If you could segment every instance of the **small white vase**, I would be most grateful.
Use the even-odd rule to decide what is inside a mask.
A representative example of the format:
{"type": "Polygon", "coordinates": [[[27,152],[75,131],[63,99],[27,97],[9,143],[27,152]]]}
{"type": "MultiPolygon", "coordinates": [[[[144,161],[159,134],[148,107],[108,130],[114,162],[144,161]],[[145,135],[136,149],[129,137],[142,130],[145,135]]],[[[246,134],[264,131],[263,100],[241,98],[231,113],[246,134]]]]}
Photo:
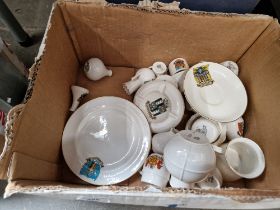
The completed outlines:
{"type": "Polygon", "coordinates": [[[80,103],[81,99],[89,93],[89,90],[82,87],[76,86],[71,86],[72,93],[73,99],[72,105],[70,109],[70,111],[74,112],[76,110],[80,103]]]}
{"type": "Polygon", "coordinates": [[[220,64],[226,67],[231,70],[234,74],[238,76],[239,72],[239,68],[236,62],[230,61],[225,61],[221,63],[220,64]]]}
{"type": "Polygon", "coordinates": [[[123,87],[127,94],[130,95],[138,89],[142,85],[147,82],[152,80],[156,78],[155,74],[151,69],[147,68],[141,68],[136,72],[135,76],[132,77],[131,80],[123,84],[123,87]]]}
{"type": "Polygon", "coordinates": [[[100,79],[106,76],[112,76],[112,71],[107,69],[103,62],[98,58],[91,58],[85,63],[84,68],[85,75],[86,75],[88,79],[95,81],[100,79]]]}

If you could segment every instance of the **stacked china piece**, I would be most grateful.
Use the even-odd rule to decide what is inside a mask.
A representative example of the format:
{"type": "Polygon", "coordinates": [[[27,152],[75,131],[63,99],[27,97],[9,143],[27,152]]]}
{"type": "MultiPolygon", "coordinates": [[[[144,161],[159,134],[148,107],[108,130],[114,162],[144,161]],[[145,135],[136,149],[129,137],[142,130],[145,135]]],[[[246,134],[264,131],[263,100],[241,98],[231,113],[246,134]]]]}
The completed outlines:
{"type": "MultiPolygon", "coordinates": [[[[168,66],[163,62],[155,62],[151,67],[139,69],[131,79],[123,84],[124,91],[129,95],[134,94],[133,104],[127,100],[116,97],[101,97],[87,102],[72,114],[65,128],[63,136],[63,153],[66,161],[71,170],[80,178],[92,184],[101,185],[108,185],[122,182],[141,170],[142,182],[161,188],[166,187],[168,183],[174,188],[221,188],[224,182],[231,182],[243,178],[252,179],[261,175],[265,167],[265,162],[262,150],[254,141],[243,137],[244,129],[244,120],[242,116],[247,108],[247,96],[245,88],[238,76],[239,70],[237,64],[231,61],[227,61],[220,64],[212,62],[201,62],[189,68],[187,61],[183,58],[176,58],[170,62],[168,66]],[[188,119],[184,130],[177,130],[176,128],[187,111],[195,113],[188,119]]],[[[84,68],[86,74],[90,80],[93,74],[98,80],[104,76],[112,76],[112,72],[105,67],[100,59],[89,59],[84,68]]],[[[78,107],[78,103],[88,91],[82,87],[73,86],[73,103],[71,111],[78,107]]]]}

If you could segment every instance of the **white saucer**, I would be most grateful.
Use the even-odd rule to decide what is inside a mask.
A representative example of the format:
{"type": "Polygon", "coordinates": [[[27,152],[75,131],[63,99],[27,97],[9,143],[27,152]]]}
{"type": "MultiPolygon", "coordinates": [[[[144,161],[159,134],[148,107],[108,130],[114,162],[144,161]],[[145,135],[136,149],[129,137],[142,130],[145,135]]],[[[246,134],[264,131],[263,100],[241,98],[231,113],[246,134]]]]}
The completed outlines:
{"type": "Polygon", "coordinates": [[[81,179],[92,184],[99,185],[107,185],[119,183],[129,178],[140,169],[149,153],[151,145],[151,134],[148,122],[142,112],[132,103],[124,99],[116,97],[102,97],[92,100],[83,105],[71,116],[66,125],[63,133],[62,142],[62,148],[64,157],[70,169],[81,179]]]}
{"type": "Polygon", "coordinates": [[[172,128],[176,127],[182,119],[184,112],[184,101],[182,96],[178,89],[168,82],[155,80],[147,83],[142,86],[136,93],[134,99],[134,103],[142,110],[149,122],[152,132],[157,133],[168,131],[172,128]]]}
{"type": "Polygon", "coordinates": [[[244,114],[247,106],[247,94],[244,86],[239,78],[231,71],[227,68],[219,64],[210,62],[204,62],[195,65],[187,72],[184,83],[184,90],[186,98],[192,108],[202,116],[209,119],[221,122],[228,122],[233,121],[237,119],[244,114]]]}

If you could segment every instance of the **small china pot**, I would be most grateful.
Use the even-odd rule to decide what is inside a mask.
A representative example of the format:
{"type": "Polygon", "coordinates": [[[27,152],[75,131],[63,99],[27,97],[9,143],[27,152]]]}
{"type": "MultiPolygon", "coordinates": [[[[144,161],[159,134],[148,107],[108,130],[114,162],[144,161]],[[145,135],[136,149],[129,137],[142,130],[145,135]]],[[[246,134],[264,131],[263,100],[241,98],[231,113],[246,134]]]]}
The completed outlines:
{"type": "Polygon", "coordinates": [[[178,87],[180,91],[180,92],[184,92],[184,80],[188,70],[183,70],[171,76],[177,81],[178,84],[178,87]]]}
{"type": "Polygon", "coordinates": [[[151,69],[147,68],[141,68],[136,72],[135,76],[132,77],[131,80],[123,84],[123,87],[127,94],[130,95],[136,91],[140,86],[147,82],[155,79],[156,77],[154,73],[151,69]]]}
{"type": "Polygon", "coordinates": [[[203,117],[198,114],[194,114],[188,121],[186,125],[186,130],[196,130],[200,132],[206,136],[210,143],[211,143],[215,145],[221,145],[226,139],[226,127],[224,124],[207,119],[203,117]]]}
{"type": "Polygon", "coordinates": [[[170,174],[176,178],[188,184],[195,183],[201,181],[206,178],[211,171],[213,171],[216,166],[216,158],[214,150],[209,142],[206,137],[202,134],[196,131],[190,131],[184,130],[177,133],[167,144],[164,149],[164,159],[165,165],[170,174]]]}
{"type": "Polygon", "coordinates": [[[161,188],[167,187],[165,186],[167,185],[170,175],[170,174],[167,170],[164,164],[163,156],[159,154],[153,153],[147,158],[144,164],[143,169],[141,173],[142,177],[141,178],[141,182],[147,183],[158,187],[161,188]]]}
{"type": "Polygon", "coordinates": [[[232,140],[228,143],[221,146],[222,152],[217,154],[217,167],[220,171],[225,182],[230,182],[235,181],[242,178],[252,179],[258,177],[263,173],[265,166],[265,160],[264,155],[260,147],[253,141],[247,138],[237,138],[232,140]]]}
{"type": "Polygon", "coordinates": [[[239,68],[236,62],[230,61],[225,61],[221,63],[220,64],[226,67],[231,70],[234,74],[238,76],[239,72],[239,68]]]}
{"type": "Polygon", "coordinates": [[[91,58],[85,63],[84,68],[85,76],[86,74],[87,78],[94,81],[99,80],[104,77],[107,76],[112,76],[112,71],[107,69],[103,62],[98,58],[91,58]]]}
{"type": "Polygon", "coordinates": [[[214,188],[218,189],[222,187],[223,179],[222,175],[218,168],[215,169],[215,170],[208,175],[206,179],[205,179],[200,182],[196,183],[196,187],[197,186],[202,189],[209,189],[214,188]]]}
{"type": "Polygon", "coordinates": [[[70,109],[70,111],[74,112],[78,107],[82,98],[86,96],[89,92],[89,90],[82,87],[76,86],[71,86],[72,96],[73,96],[72,99],[73,97],[72,105],[70,109]]]}
{"type": "Polygon", "coordinates": [[[167,65],[166,67],[165,63],[158,61],[159,62],[155,62],[151,67],[154,72],[157,76],[166,74],[167,70],[167,65]]]}
{"type": "Polygon", "coordinates": [[[173,60],[172,60],[169,65],[168,67],[170,74],[170,75],[174,75],[184,70],[188,70],[189,68],[189,66],[187,62],[184,58],[177,58],[173,60]]]}
{"type": "Polygon", "coordinates": [[[244,135],[244,119],[241,117],[236,120],[231,122],[225,123],[226,129],[227,130],[226,132],[227,140],[230,140],[241,137],[244,135]]]}

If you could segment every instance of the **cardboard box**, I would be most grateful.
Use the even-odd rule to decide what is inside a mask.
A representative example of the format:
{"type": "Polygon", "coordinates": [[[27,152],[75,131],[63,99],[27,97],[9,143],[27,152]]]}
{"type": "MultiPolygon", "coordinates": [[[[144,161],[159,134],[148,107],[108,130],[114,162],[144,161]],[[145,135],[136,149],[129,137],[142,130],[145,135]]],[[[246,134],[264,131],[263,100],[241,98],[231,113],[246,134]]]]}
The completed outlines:
{"type": "Polygon", "coordinates": [[[30,84],[24,104],[16,107],[9,113],[8,120],[5,152],[3,151],[0,164],[2,178],[8,172],[9,184],[4,195],[8,197],[15,193],[23,193],[45,195],[73,199],[126,204],[202,208],[278,208],[280,204],[280,158],[279,154],[280,142],[279,132],[280,76],[280,40],[280,28],[278,22],[269,16],[191,12],[187,10],[169,10],[164,7],[160,8],[144,7],[98,3],[61,1],[54,5],[43,44],[36,62],[30,71],[30,84]],[[246,87],[249,98],[249,105],[245,115],[246,125],[246,136],[256,141],[264,151],[266,159],[266,169],[262,176],[254,180],[245,180],[229,185],[231,187],[218,190],[178,190],[167,188],[160,191],[141,184],[138,175],[119,185],[97,187],[83,183],[70,172],[63,160],[61,149],[61,139],[63,130],[69,116],[71,98],[70,85],[77,84],[90,89],[90,93],[83,102],[101,96],[110,95],[122,97],[131,100],[122,89],[122,83],[130,79],[137,68],[149,66],[156,60],[161,60],[167,63],[176,57],[185,57],[191,65],[203,60],[219,62],[226,60],[237,61],[241,69],[240,76],[246,87]],[[113,71],[113,77],[94,82],[87,80],[79,67],[90,57],[100,57],[113,71]]]}

